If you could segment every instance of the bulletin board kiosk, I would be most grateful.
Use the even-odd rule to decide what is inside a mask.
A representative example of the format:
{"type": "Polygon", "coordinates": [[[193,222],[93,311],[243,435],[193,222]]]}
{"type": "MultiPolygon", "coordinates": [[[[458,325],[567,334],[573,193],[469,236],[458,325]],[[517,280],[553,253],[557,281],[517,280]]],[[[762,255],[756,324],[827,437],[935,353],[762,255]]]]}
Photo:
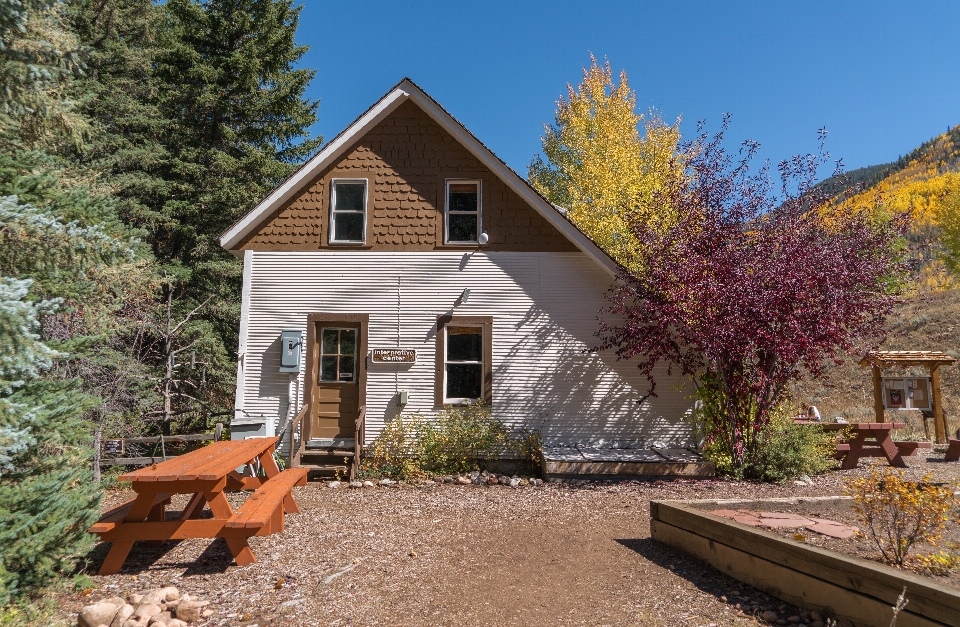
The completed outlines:
{"type": "Polygon", "coordinates": [[[860,362],[860,367],[871,367],[873,376],[875,414],[877,422],[884,422],[884,410],[918,410],[923,413],[925,430],[928,430],[927,419],[932,416],[934,423],[936,443],[946,443],[947,426],[942,407],[940,388],[940,367],[954,365],[957,359],[938,351],[874,351],[866,355],[860,362]],[[898,367],[903,368],[921,365],[927,369],[929,376],[925,377],[909,376],[883,376],[883,369],[898,367]]]}

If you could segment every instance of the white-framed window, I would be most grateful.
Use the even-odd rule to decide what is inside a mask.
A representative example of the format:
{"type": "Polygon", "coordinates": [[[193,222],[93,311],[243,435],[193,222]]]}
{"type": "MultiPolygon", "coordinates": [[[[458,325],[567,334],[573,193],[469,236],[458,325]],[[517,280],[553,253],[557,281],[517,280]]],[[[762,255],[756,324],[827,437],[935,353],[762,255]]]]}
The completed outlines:
{"type": "Polygon", "coordinates": [[[477,180],[448,179],[446,183],[445,242],[453,244],[477,244],[481,228],[481,182],[477,180]]]}
{"type": "Polygon", "coordinates": [[[365,240],[365,230],[367,202],[367,191],[368,187],[366,179],[332,179],[331,184],[331,214],[329,242],[334,243],[363,244],[365,240]]]}
{"type": "Polygon", "coordinates": [[[450,324],[444,327],[445,335],[444,376],[443,398],[444,404],[478,400],[483,398],[484,356],[483,326],[450,324]]]}

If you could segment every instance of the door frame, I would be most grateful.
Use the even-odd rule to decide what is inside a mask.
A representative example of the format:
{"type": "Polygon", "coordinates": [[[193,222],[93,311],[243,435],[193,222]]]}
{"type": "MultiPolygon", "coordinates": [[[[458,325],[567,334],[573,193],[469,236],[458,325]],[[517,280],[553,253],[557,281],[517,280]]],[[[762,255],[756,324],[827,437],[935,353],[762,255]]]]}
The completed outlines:
{"type": "Polygon", "coordinates": [[[366,403],[367,361],[367,337],[369,326],[369,314],[316,312],[307,315],[307,344],[304,395],[303,403],[307,408],[307,418],[301,426],[301,439],[306,442],[311,438],[312,410],[313,400],[318,374],[318,346],[317,327],[325,325],[341,325],[360,328],[357,346],[357,384],[359,388],[359,407],[364,407],[366,403]]]}

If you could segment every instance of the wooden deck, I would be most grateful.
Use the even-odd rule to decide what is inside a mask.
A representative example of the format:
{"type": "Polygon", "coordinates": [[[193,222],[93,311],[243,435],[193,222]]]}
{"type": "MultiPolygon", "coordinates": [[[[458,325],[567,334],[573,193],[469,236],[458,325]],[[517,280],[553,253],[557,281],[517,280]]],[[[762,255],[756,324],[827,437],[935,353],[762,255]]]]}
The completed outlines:
{"type": "Polygon", "coordinates": [[[697,453],[688,449],[644,449],[577,447],[544,447],[542,464],[543,478],[548,481],[595,480],[608,480],[663,477],[715,477],[715,466],[705,460],[697,453]]]}

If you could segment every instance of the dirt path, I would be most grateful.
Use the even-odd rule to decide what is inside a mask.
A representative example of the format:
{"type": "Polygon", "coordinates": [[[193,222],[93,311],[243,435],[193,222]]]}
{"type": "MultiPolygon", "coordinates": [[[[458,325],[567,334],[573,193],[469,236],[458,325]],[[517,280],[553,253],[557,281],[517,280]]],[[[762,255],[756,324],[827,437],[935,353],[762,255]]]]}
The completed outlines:
{"type": "MultiPolygon", "coordinates": [[[[815,479],[815,486],[774,486],[718,481],[687,481],[514,488],[447,485],[334,490],[315,483],[295,490],[303,514],[288,517],[284,533],[250,540],[259,563],[243,568],[233,567],[225,543],[200,540],[169,542],[161,549],[138,544],[121,575],[93,578],[98,588],[83,601],[76,594],[63,599],[63,619],[90,600],[170,583],[210,601],[215,612],[207,625],[625,625],[666,626],[755,625],[757,620],[740,612],[730,591],[739,591],[784,618],[797,613],[701,564],[649,540],[649,503],[650,499],[752,497],[840,494],[842,472],[815,479]]],[[[960,475],[960,466],[938,466],[943,479],[960,475]]],[[[915,473],[925,465],[921,460],[910,460],[915,473]]],[[[101,545],[94,558],[101,561],[107,547],[101,545]]]]}

